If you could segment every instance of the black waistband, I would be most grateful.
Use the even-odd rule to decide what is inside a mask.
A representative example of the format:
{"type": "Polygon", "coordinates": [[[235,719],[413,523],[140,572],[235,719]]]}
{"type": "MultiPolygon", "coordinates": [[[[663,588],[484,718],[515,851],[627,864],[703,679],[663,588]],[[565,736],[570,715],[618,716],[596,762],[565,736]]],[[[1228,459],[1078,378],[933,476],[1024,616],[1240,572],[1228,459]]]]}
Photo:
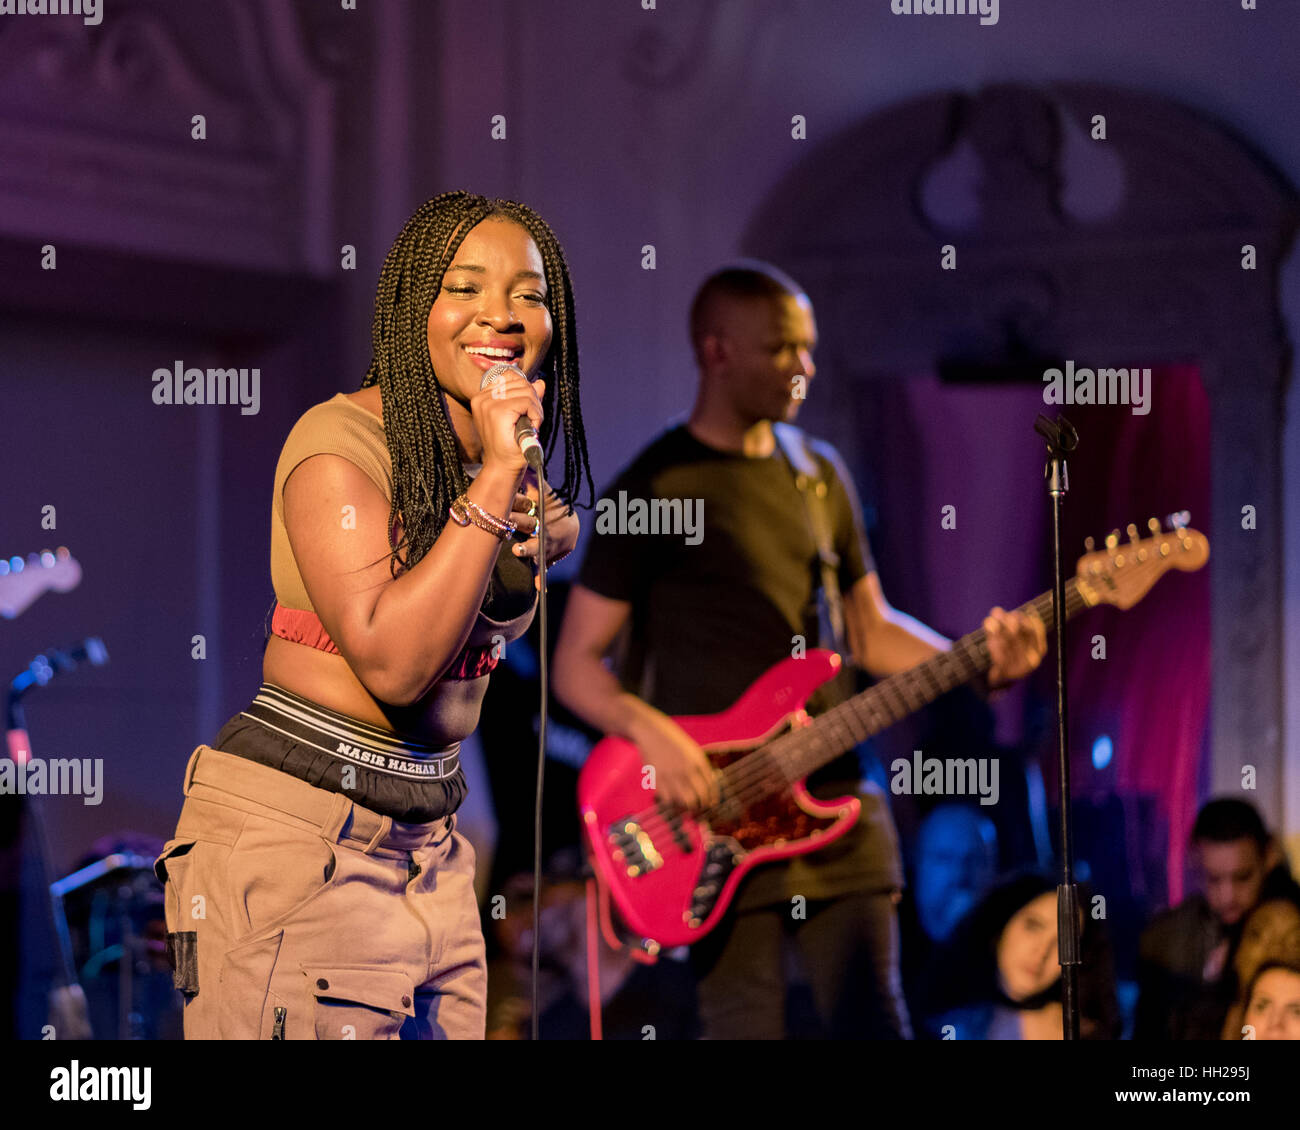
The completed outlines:
{"type": "Polygon", "coordinates": [[[263,682],[250,706],[240,714],[298,743],[311,746],[338,759],[406,780],[441,780],[452,777],[459,768],[459,741],[448,747],[435,747],[332,710],[276,685],[263,682]]]}

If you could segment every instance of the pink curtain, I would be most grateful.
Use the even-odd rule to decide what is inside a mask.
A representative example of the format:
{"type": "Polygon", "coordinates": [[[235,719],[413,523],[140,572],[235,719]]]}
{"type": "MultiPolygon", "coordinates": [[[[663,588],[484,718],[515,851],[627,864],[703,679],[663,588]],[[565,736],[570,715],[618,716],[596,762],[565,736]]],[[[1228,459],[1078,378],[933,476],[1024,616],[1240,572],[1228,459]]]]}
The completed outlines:
{"type": "MultiPolygon", "coordinates": [[[[1086,614],[1069,647],[1072,773],[1076,795],[1154,795],[1157,812],[1168,830],[1166,862],[1170,902],[1182,898],[1187,838],[1197,809],[1211,687],[1209,565],[1196,573],[1168,572],[1136,607],[1124,612],[1104,607],[1086,614]],[[1103,733],[1113,740],[1111,764],[1096,769],[1091,756],[1094,742],[1103,733]],[[1105,636],[1105,660],[1092,658],[1096,635],[1105,636]]],[[[1106,532],[1133,522],[1145,537],[1147,519],[1187,509],[1192,527],[1207,532],[1210,518],[1210,408],[1196,365],[1153,365],[1149,414],[1136,415],[1121,407],[1072,406],[1062,409],[1082,434],[1067,502],[1064,543],[1073,552],[1090,533],[1101,546],[1106,532]]]]}
{"type": "MultiPolygon", "coordinates": [[[[952,386],[924,374],[886,385],[856,421],[879,471],[867,488],[881,515],[875,548],[886,594],[894,605],[955,636],[975,627],[993,603],[1012,607],[1050,587],[1050,511],[1040,473],[1046,449],[1031,427],[1036,414],[1063,412],[1081,432],[1081,447],[1072,461],[1064,534],[1067,570],[1072,575],[1088,534],[1101,546],[1108,531],[1134,523],[1145,537],[1147,519],[1187,509],[1193,527],[1206,532],[1210,516],[1210,406],[1194,364],[1153,364],[1149,413],[1135,416],[1128,406],[1044,406],[1041,385],[952,386]],[[948,504],[956,516],[955,528],[945,528],[939,517],[948,504]]],[[[1207,726],[1210,679],[1209,566],[1196,573],[1171,572],[1126,613],[1105,606],[1083,613],[1070,627],[1072,785],[1076,798],[1102,801],[1119,796],[1126,809],[1127,841],[1106,848],[1122,855],[1136,896],[1149,901],[1163,860],[1171,899],[1181,898],[1186,841],[1196,810],[1207,726]],[[1103,733],[1113,741],[1113,758],[1103,769],[1092,766],[1092,744],[1103,733]],[[1106,659],[1091,658],[1096,634],[1105,637],[1106,659]],[[1140,821],[1141,805],[1154,809],[1155,822],[1140,821]]],[[[1021,742],[1028,688],[1020,683],[995,704],[1000,741],[1021,742]]],[[[1051,651],[1033,684],[1039,701],[1055,702],[1055,657],[1051,651]]],[[[1054,717],[1040,760],[1052,800],[1057,790],[1054,717]]],[[[902,751],[913,748],[903,737],[894,737],[902,751]]]]}

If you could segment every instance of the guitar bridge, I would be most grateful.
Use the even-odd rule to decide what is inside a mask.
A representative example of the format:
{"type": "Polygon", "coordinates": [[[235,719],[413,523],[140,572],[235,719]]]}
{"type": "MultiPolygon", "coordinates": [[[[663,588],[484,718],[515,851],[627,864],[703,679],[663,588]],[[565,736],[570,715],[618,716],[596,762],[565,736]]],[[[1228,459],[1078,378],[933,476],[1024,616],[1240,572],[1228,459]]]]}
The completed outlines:
{"type": "Polygon", "coordinates": [[[611,825],[608,837],[615,858],[623,863],[629,876],[636,877],[662,867],[663,858],[656,849],[648,832],[635,820],[628,818],[611,825]]]}

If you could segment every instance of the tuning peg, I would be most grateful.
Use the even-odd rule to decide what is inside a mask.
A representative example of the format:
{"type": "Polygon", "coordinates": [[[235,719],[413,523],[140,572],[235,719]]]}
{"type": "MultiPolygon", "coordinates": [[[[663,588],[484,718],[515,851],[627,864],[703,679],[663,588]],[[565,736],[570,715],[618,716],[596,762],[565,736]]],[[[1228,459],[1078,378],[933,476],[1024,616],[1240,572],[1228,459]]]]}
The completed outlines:
{"type": "Polygon", "coordinates": [[[1131,523],[1126,526],[1126,532],[1131,542],[1136,543],[1138,540],[1138,531],[1136,525],[1131,523]]]}
{"type": "Polygon", "coordinates": [[[1095,540],[1091,535],[1084,538],[1085,551],[1090,553],[1094,551],[1095,545],[1095,540]]]}
{"type": "Polygon", "coordinates": [[[1176,531],[1184,529],[1188,524],[1190,520],[1190,513],[1184,510],[1171,514],[1167,519],[1172,529],[1176,531]]]}
{"type": "Polygon", "coordinates": [[[1153,516],[1147,523],[1147,527],[1152,535],[1159,535],[1161,532],[1161,528],[1159,520],[1153,516]]]}
{"type": "Polygon", "coordinates": [[[1108,550],[1113,550],[1118,546],[1119,538],[1119,531],[1117,527],[1105,538],[1105,543],[1108,550]]]}

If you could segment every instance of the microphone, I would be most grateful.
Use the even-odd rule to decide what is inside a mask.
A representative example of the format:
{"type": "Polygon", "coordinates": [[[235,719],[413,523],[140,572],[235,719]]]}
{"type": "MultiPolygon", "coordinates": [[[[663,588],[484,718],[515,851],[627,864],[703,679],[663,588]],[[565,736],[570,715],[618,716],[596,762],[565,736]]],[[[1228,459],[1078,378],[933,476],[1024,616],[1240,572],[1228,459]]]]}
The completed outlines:
{"type": "MultiPolygon", "coordinates": [[[[538,433],[527,415],[522,415],[518,418],[515,428],[515,438],[529,464],[540,473],[542,464],[543,452],[538,433]]],[[[507,372],[513,372],[527,379],[526,375],[515,365],[500,362],[492,365],[485,373],[480,385],[481,391],[498,382],[507,372]]]]}

